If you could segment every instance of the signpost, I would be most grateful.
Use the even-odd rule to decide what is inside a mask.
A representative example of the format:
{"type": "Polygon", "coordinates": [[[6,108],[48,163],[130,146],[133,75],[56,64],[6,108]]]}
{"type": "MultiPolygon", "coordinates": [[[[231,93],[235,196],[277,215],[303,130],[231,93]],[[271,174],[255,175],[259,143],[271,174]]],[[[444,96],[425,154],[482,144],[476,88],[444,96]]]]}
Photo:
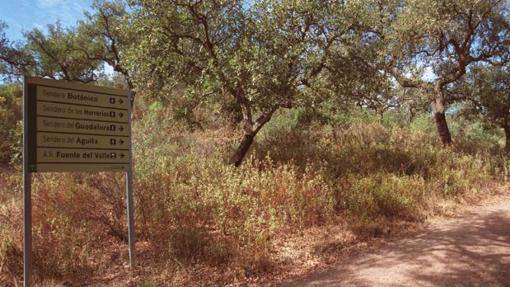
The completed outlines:
{"type": "Polygon", "coordinates": [[[24,253],[24,286],[30,286],[31,277],[32,229],[31,182],[31,173],[38,172],[97,172],[102,171],[125,172],[126,183],[129,251],[129,261],[131,268],[135,263],[135,239],[132,185],[131,114],[133,93],[129,91],[68,82],[29,77],[25,77],[23,92],[23,115],[24,119],[23,152],[24,253]]]}

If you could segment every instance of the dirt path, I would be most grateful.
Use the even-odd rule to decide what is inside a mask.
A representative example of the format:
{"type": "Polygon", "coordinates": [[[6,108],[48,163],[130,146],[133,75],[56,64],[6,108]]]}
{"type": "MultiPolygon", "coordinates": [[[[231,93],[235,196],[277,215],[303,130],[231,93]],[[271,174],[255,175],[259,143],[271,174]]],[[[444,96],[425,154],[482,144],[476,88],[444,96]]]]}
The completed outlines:
{"type": "Polygon", "coordinates": [[[457,218],[439,221],[433,224],[425,231],[411,238],[396,240],[371,253],[366,252],[344,260],[326,272],[311,274],[296,280],[286,282],[280,286],[420,286],[510,286],[510,198],[506,197],[499,202],[475,208],[457,218]]]}

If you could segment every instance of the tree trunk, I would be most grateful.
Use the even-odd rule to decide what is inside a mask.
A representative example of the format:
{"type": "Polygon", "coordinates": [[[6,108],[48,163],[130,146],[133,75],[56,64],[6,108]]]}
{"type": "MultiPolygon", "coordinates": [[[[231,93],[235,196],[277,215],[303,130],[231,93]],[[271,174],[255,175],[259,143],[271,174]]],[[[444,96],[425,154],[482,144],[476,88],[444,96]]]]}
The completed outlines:
{"type": "Polygon", "coordinates": [[[451,134],[448,126],[445,114],[445,100],[443,88],[443,82],[436,82],[434,89],[435,94],[435,98],[432,104],[433,109],[435,114],[435,120],[438,133],[442,143],[444,146],[448,146],[452,144],[451,134]]]}
{"type": "Polygon", "coordinates": [[[415,112],[414,108],[410,107],[412,108],[409,108],[409,124],[411,124],[414,120],[416,116],[416,112],[415,112]]]}
{"type": "Polygon", "coordinates": [[[436,112],[435,115],[435,119],[436,125],[442,144],[446,146],[451,145],[452,141],[451,136],[448,125],[446,119],[445,113],[443,112],[436,112]]]}
{"type": "Polygon", "coordinates": [[[245,134],[240,144],[235,152],[230,159],[229,163],[235,166],[235,167],[239,167],[253,143],[255,137],[262,128],[271,118],[274,113],[277,109],[277,107],[275,107],[261,114],[253,124],[251,117],[251,112],[246,113],[245,120],[245,124],[244,128],[245,134]]]}
{"type": "Polygon", "coordinates": [[[237,167],[239,167],[241,164],[246,155],[254,141],[255,133],[251,133],[249,134],[245,134],[240,144],[235,152],[231,158],[229,162],[233,165],[237,167]]]}
{"type": "Polygon", "coordinates": [[[510,123],[508,123],[504,125],[504,128],[506,140],[505,151],[506,149],[507,153],[510,153],[510,123]]]}

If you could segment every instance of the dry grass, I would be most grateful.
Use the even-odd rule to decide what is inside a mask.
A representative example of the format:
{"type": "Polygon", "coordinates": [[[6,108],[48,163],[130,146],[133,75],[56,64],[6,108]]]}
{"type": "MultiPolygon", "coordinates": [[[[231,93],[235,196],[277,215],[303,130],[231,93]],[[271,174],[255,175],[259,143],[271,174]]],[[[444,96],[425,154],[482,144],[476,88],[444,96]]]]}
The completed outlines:
{"type": "MultiPolygon", "coordinates": [[[[252,154],[239,170],[224,163],[236,132],[223,128],[185,134],[160,118],[149,116],[135,125],[135,194],[139,265],[131,274],[125,266],[127,260],[125,207],[122,176],[109,174],[37,174],[34,180],[34,255],[35,279],[42,284],[158,286],[165,285],[257,285],[333,262],[338,255],[363,246],[375,238],[390,236],[416,227],[428,217],[446,212],[458,203],[472,203],[487,195],[493,184],[507,180],[508,160],[492,140],[481,141],[458,136],[456,146],[450,149],[441,148],[433,137],[415,128],[390,127],[374,122],[355,122],[340,126],[317,126],[298,128],[286,122],[289,118],[277,119],[260,137],[252,154]]],[[[21,258],[21,208],[20,171],[12,168],[3,168],[0,178],[0,285],[9,286],[22,279],[21,258]]]]}

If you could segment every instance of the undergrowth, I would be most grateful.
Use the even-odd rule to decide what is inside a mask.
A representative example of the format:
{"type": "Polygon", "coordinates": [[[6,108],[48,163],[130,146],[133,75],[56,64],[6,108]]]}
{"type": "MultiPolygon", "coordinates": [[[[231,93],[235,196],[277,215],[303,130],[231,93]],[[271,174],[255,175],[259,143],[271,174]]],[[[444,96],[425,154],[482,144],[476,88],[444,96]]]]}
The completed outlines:
{"type": "MultiPolygon", "coordinates": [[[[251,153],[242,166],[237,169],[225,163],[238,132],[223,128],[185,133],[161,114],[149,114],[134,124],[136,226],[138,239],[143,246],[140,252],[145,264],[174,267],[164,282],[179,282],[188,271],[198,268],[217,268],[230,275],[206,279],[225,283],[265,274],[274,270],[274,237],[329,223],[344,215],[354,224],[381,219],[408,221],[419,221],[437,211],[436,205],[443,200],[458,200],[485,192],[490,181],[505,181],[510,167],[496,135],[485,136],[476,125],[466,127],[465,123],[454,125],[455,145],[444,149],[429,131],[431,119],[421,116],[408,125],[395,124],[396,118],[379,119],[367,114],[340,119],[330,119],[325,123],[307,122],[305,112],[293,110],[278,115],[260,135],[251,153]]],[[[38,174],[34,176],[33,198],[34,206],[34,264],[36,281],[73,279],[82,280],[108,269],[113,264],[123,265],[128,252],[111,250],[111,246],[125,245],[126,239],[124,188],[121,174],[71,174],[38,174]]],[[[4,169],[0,179],[0,285],[7,286],[22,279],[22,215],[19,167],[4,169]]],[[[140,285],[149,284],[159,285],[158,279],[145,279],[140,285]]]]}

